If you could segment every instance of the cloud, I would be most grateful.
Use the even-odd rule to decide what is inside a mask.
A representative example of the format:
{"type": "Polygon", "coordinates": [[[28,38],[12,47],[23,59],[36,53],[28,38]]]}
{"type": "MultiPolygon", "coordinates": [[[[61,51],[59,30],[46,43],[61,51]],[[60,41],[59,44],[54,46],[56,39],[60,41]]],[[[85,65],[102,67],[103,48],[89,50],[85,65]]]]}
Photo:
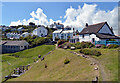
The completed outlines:
{"type": "Polygon", "coordinates": [[[14,25],[12,26],[22,25],[22,22],[19,20],[17,21],[10,22],[12,23],[10,24],[11,26],[14,25]]]}
{"type": "MultiPolygon", "coordinates": [[[[84,28],[85,24],[86,23],[91,24],[107,21],[110,26],[113,27],[114,32],[117,34],[118,30],[118,7],[116,7],[112,10],[111,11],[109,10],[106,11],[98,9],[97,6],[99,5],[95,4],[87,4],[85,3],[82,7],[80,6],[79,5],[77,9],[76,7],[76,9],[71,6],[70,7],[66,9],[65,14],[64,16],[60,16],[60,20],[58,20],[48,19],[46,15],[41,8],[39,8],[35,11],[32,11],[30,14],[31,16],[32,17],[27,20],[25,19],[11,22],[10,26],[11,25],[17,25],[15,26],[23,24],[23,25],[27,25],[30,23],[28,22],[33,22],[37,25],[49,25],[55,23],[53,22],[58,22],[62,23],[66,26],[68,25],[73,27],[76,28],[84,28]],[[63,23],[62,19],[65,20],[63,23]]],[[[120,21],[119,22],[120,24],[120,21]]]]}

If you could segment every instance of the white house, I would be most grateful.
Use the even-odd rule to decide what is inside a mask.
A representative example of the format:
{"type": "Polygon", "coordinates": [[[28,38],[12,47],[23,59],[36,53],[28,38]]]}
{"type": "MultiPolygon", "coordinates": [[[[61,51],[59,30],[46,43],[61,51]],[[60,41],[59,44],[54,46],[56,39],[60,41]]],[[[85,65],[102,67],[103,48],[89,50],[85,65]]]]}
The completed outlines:
{"type": "Polygon", "coordinates": [[[33,35],[36,35],[40,37],[45,37],[46,35],[47,37],[48,31],[45,27],[41,26],[42,27],[39,27],[34,30],[33,31],[33,35]]]}
{"type": "Polygon", "coordinates": [[[54,24],[49,25],[49,28],[61,29],[64,28],[64,25],[59,23],[54,22],[54,24]]]}
{"type": "Polygon", "coordinates": [[[70,43],[74,43],[79,42],[79,37],[81,36],[78,35],[76,35],[71,38],[69,40],[70,43]]]}
{"type": "Polygon", "coordinates": [[[31,34],[27,32],[23,32],[25,33],[21,33],[23,34],[20,36],[25,37],[26,37],[30,35],[31,34]]]}
{"type": "Polygon", "coordinates": [[[96,41],[105,41],[110,39],[114,39],[118,41],[120,38],[114,35],[114,33],[112,27],[110,29],[110,27],[107,22],[104,22],[95,24],[91,25],[88,25],[87,22],[85,27],[80,33],[79,41],[82,42],[82,41],[89,42],[93,42],[94,43],[96,41]]]}
{"type": "Polygon", "coordinates": [[[21,35],[17,33],[7,33],[6,36],[8,39],[19,39],[21,35]]]}
{"type": "Polygon", "coordinates": [[[67,40],[68,39],[72,38],[75,33],[75,31],[73,30],[69,30],[59,29],[53,32],[53,40],[54,42],[56,38],[63,39],[67,40]]]}
{"type": "Polygon", "coordinates": [[[14,28],[11,28],[11,31],[16,31],[18,29],[14,28]]]}
{"type": "Polygon", "coordinates": [[[20,32],[25,28],[21,27],[20,27],[16,30],[20,32]]]}

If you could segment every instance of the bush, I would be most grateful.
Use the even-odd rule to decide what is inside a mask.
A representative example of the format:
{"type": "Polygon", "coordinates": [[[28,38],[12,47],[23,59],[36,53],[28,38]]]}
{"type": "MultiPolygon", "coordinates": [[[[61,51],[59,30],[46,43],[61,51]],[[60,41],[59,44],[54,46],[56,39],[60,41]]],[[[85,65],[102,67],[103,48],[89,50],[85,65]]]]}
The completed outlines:
{"type": "Polygon", "coordinates": [[[68,64],[70,61],[67,57],[64,61],[64,64],[68,64]]]}
{"type": "Polygon", "coordinates": [[[91,42],[80,42],[82,43],[78,42],[77,43],[76,42],[74,46],[78,49],[87,48],[95,47],[94,46],[91,42]]]}
{"type": "Polygon", "coordinates": [[[108,47],[106,48],[110,48],[108,49],[113,48],[118,48],[119,46],[120,45],[110,44],[106,46],[108,47]]]}
{"type": "Polygon", "coordinates": [[[102,45],[101,48],[106,48],[106,45],[102,45]]]}
{"type": "Polygon", "coordinates": [[[58,40],[58,44],[57,42],[58,46],[65,43],[67,41],[65,40],[58,40]]]}
{"type": "Polygon", "coordinates": [[[101,54],[101,52],[94,50],[86,49],[82,49],[78,52],[85,54],[86,55],[91,55],[100,56],[101,54]]]}

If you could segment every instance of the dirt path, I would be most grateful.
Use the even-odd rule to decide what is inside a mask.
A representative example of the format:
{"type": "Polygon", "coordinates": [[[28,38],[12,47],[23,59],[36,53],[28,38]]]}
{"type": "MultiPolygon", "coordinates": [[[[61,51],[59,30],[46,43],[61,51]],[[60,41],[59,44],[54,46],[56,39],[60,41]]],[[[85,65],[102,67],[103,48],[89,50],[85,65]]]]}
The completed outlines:
{"type": "MultiPolygon", "coordinates": [[[[97,67],[98,65],[98,69],[100,72],[100,76],[101,74],[102,81],[107,81],[107,77],[106,79],[107,75],[102,64],[96,59],[91,56],[85,55],[83,56],[87,57],[85,58],[91,61],[92,63],[96,63],[97,67]]],[[[69,52],[77,55],[81,55],[82,57],[83,54],[78,53],[70,51],[69,52]]]]}
{"type": "MultiPolygon", "coordinates": [[[[96,59],[91,56],[88,56],[90,61],[91,61],[95,63],[99,66],[100,73],[101,75],[102,81],[107,81],[107,77],[106,79],[107,75],[102,64],[96,59]]],[[[87,56],[87,55],[86,54],[86,56],[87,56]]]]}

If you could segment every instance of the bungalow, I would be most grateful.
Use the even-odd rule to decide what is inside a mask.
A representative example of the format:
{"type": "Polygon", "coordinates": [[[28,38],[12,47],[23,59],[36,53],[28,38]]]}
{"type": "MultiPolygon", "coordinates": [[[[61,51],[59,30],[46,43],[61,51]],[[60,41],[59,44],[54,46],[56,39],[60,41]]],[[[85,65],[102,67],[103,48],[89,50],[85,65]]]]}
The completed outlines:
{"type": "Polygon", "coordinates": [[[59,29],[53,32],[53,40],[54,42],[56,38],[61,39],[68,40],[66,39],[72,38],[75,33],[74,29],[72,30],[67,30],[63,28],[64,29],[59,29]]]}
{"type": "Polygon", "coordinates": [[[45,37],[46,35],[47,37],[48,31],[45,27],[41,26],[42,27],[39,27],[34,30],[33,31],[33,35],[36,35],[40,37],[45,37]]]}
{"type": "Polygon", "coordinates": [[[29,43],[24,40],[20,41],[13,41],[8,40],[4,41],[1,41],[0,44],[0,48],[2,45],[2,53],[12,53],[20,51],[28,48],[29,44],[29,43]]]}
{"type": "Polygon", "coordinates": [[[119,41],[120,37],[114,35],[114,33],[112,27],[110,29],[110,27],[107,22],[104,22],[95,24],[91,25],[88,25],[87,22],[85,27],[80,33],[79,41],[81,42],[85,41],[86,42],[90,42],[94,43],[96,41],[106,41],[110,39],[116,39],[114,40],[119,41]]]}

